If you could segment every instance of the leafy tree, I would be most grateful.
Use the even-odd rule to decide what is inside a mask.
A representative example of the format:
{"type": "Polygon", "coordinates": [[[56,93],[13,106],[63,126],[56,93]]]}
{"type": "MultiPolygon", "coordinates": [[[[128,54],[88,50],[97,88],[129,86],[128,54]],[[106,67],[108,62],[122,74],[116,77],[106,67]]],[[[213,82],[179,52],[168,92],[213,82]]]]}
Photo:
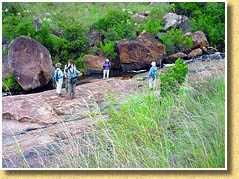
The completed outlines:
{"type": "Polygon", "coordinates": [[[181,84],[185,81],[188,70],[187,64],[184,64],[184,60],[180,58],[179,57],[176,61],[174,66],[168,68],[168,70],[167,70],[160,75],[160,93],[163,97],[164,96],[169,93],[172,93],[177,94],[180,88],[181,84]]]}

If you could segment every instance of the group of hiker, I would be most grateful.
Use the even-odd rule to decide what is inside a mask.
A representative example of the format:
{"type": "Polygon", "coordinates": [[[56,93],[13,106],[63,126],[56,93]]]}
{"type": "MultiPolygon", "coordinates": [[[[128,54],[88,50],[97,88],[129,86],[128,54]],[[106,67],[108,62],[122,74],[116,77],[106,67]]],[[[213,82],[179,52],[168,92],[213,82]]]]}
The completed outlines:
{"type": "MultiPolygon", "coordinates": [[[[63,81],[65,81],[66,97],[68,99],[74,99],[75,97],[75,91],[77,80],[81,73],[77,70],[75,65],[72,60],[68,60],[68,63],[65,65],[64,70],[64,71],[61,70],[62,64],[60,63],[58,63],[54,66],[56,66],[56,69],[54,73],[54,79],[56,83],[56,92],[59,97],[62,97],[62,89],[63,81]]],[[[149,88],[151,89],[155,89],[156,87],[156,76],[158,72],[156,65],[156,62],[152,62],[151,64],[152,66],[149,71],[148,77],[149,79],[149,88]]],[[[109,74],[111,66],[109,59],[106,59],[103,65],[103,79],[109,79],[109,74]]]]}

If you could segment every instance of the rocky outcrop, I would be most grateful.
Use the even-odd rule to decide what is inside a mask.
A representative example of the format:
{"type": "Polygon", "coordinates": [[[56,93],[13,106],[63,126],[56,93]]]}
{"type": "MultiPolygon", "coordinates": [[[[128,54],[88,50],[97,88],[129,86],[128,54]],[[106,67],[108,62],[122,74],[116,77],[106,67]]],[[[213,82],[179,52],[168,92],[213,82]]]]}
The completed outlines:
{"type": "Polygon", "coordinates": [[[90,55],[85,55],[86,61],[86,68],[91,71],[102,71],[103,67],[102,67],[106,59],[105,57],[96,56],[90,55]]]}
{"type": "Polygon", "coordinates": [[[202,49],[198,48],[199,49],[195,49],[191,51],[188,55],[188,58],[194,58],[203,54],[203,53],[202,49]]]}
{"type": "Polygon", "coordinates": [[[182,29],[184,33],[189,31],[190,27],[190,23],[189,19],[185,16],[174,14],[176,13],[169,13],[164,16],[164,18],[166,22],[166,23],[163,29],[164,30],[166,31],[172,28],[176,29],[177,28],[182,28],[182,29]]]}
{"type": "Polygon", "coordinates": [[[54,69],[49,51],[45,47],[35,40],[29,37],[21,36],[12,41],[8,49],[8,62],[10,73],[12,73],[17,81],[23,89],[27,91],[40,87],[42,87],[48,84],[52,76],[54,69]]]}
{"type": "Polygon", "coordinates": [[[205,34],[203,34],[205,33],[201,31],[197,31],[195,32],[191,32],[185,33],[183,38],[185,39],[187,37],[192,37],[192,41],[193,43],[191,47],[189,48],[193,49],[207,47],[209,46],[209,44],[205,34]]]}
{"type": "Polygon", "coordinates": [[[175,63],[175,62],[178,58],[187,59],[187,55],[181,52],[177,52],[179,53],[173,54],[171,55],[166,58],[165,63],[168,64],[175,63]]]}
{"type": "MultiPolygon", "coordinates": [[[[76,87],[76,99],[68,100],[56,96],[55,90],[47,91],[40,93],[25,95],[3,97],[2,100],[3,107],[2,112],[3,116],[2,121],[2,162],[3,168],[21,168],[25,167],[34,168],[55,168],[59,167],[66,154],[73,154],[78,156],[89,149],[89,144],[92,144],[89,135],[96,132],[96,127],[99,121],[107,119],[109,116],[105,115],[104,111],[108,109],[107,98],[104,98],[106,94],[113,90],[117,101],[122,101],[126,95],[131,94],[144,89],[142,82],[145,79],[147,79],[148,73],[142,73],[129,80],[122,80],[117,78],[106,80],[98,80],[91,83],[81,85],[76,87]],[[23,157],[19,157],[19,151],[16,146],[17,144],[23,157]],[[59,158],[56,163],[55,158],[59,158]]],[[[199,79],[206,79],[210,76],[215,75],[220,71],[224,74],[225,64],[225,60],[209,60],[204,62],[197,62],[188,64],[189,72],[187,79],[191,82],[195,82],[199,79]]],[[[162,69],[159,71],[164,71],[167,69],[162,69]]]]}
{"type": "Polygon", "coordinates": [[[154,61],[158,64],[160,64],[163,59],[165,58],[166,50],[164,45],[154,38],[149,34],[144,31],[141,35],[138,36],[136,40],[125,40],[127,39],[117,41],[116,48],[117,53],[118,51],[119,61],[119,62],[123,71],[133,70],[137,70],[147,68],[151,66],[151,62],[154,61]]]}

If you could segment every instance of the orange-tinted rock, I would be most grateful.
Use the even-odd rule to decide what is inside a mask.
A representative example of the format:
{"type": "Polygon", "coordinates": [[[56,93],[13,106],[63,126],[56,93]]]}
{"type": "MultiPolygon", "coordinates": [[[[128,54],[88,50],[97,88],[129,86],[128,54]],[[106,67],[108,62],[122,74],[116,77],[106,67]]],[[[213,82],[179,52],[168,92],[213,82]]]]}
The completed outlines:
{"type": "Polygon", "coordinates": [[[191,49],[193,49],[207,47],[209,46],[209,44],[205,34],[203,34],[205,33],[201,31],[198,31],[194,32],[188,32],[184,34],[184,40],[187,37],[192,37],[192,41],[193,43],[191,47],[191,49]]]}
{"type": "Polygon", "coordinates": [[[175,61],[179,58],[186,59],[187,57],[187,55],[181,52],[177,52],[179,53],[173,54],[167,57],[166,61],[167,65],[169,63],[175,63],[175,61]]]}
{"type": "Polygon", "coordinates": [[[202,55],[203,53],[202,49],[198,48],[199,49],[195,49],[191,51],[188,55],[188,58],[192,58],[202,55]]]}
{"type": "Polygon", "coordinates": [[[12,41],[8,49],[8,62],[10,73],[12,73],[17,81],[24,90],[31,90],[40,87],[42,87],[48,84],[52,76],[54,69],[49,51],[42,45],[34,39],[29,37],[21,36],[12,41]]]}
{"type": "Polygon", "coordinates": [[[150,67],[151,66],[151,62],[154,61],[158,64],[160,64],[163,58],[164,60],[166,52],[165,46],[151,36],[151,35],[147,33],[143,33],[139,36],[138,36],[136,40],[125,40],[125,39],[117,41],[116,49],[118,53],[119,57],[119,62],[121,65],[122,70],[126,71],[131,70],[137,70],[150,67]]]}
{"type": "Polygon", "coordinates": [[[86,68],[89,70],[102,71],[103,69],[103,67],[102,67],[106,59],[105,57],[96,56],[90,55],[85,55],[86,61],[86,68]]]}

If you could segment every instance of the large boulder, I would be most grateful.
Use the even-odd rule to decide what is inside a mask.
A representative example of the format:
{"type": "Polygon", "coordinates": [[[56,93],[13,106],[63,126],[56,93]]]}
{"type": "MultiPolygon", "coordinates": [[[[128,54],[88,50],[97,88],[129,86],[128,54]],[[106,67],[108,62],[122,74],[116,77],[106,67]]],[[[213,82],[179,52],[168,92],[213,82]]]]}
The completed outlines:
{"type": "Polygon", "coordinates": [[[123,71],[133,70],[137,70],[141,69],[148,68],[151,66],[151,62],[154,61],[159,65],[164,58],[165,58],[166,50],[164,45],[154,38],[149,34],[144,31],[143,33],[134,40],[127,40],[125,39],[117,41],[116,48],[117,53],[118,51],[119,61],[119,62],[123,71]]]}
{"type": "Polygon", "coordinates": [[[86,61],[86,68],[91,71],[102,71],[103,67],[102,67],[106,59],[105,57],[96,56],[90,55],[85,55],[86,61]]]}
{"type": "Polygon", "coordinates": [[[8,49],[8,62],[10,73],[12,73],[17,81],[23,89],[27,91],[40,87],[42,87],[48,84],[52,76],[54,69],[49,51],[42,45],[38,42],[32,38],[23,36],[20,36],[11,42],[8,49]]]}
{"type": "Polygon", "coordinates": [[[178,52],[178,53],[170,55],[170,57],[169,55],[165,61],[166,65],[167,64],[175,63],[175,62],[178,58],[187,59],[187,55],[181,52],[178,52]]]}
{"type": "Polygon", "coordinates": [[[176,29],[177,28],[182,28],[182,29],[184,33],[189,31],[190,27],[190,23],[189,19],[185,16],[175,14],[170,12],[171,13],[167,13],[164,17],[165,21],[166,22],[164,28],[162,29],[166,31],[172,28],[176,29]]]}
{"type": "Polygon", "coordinates": [[[209,46],[209,45],[208,41],[205,34],[203,34],[205,33],[201,31],[197,31],[195,32],[189,32],[185,33],[183,38],[185,39],[187,37],[192,37],[192,41],[193,43],[191,47],[189,48],[194,49],[200,48],[207,47],[209,46]]]}

